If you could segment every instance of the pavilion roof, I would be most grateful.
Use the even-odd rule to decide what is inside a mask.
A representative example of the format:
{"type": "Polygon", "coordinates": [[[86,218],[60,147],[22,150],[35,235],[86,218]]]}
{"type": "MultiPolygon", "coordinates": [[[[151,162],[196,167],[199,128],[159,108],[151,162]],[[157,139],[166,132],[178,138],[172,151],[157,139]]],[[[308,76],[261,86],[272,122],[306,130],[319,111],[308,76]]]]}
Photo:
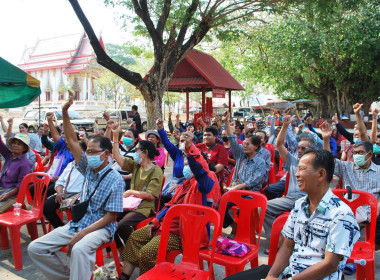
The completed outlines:
{"type": "Polygon", "coordinates": [[[213,89],[238,90],[244,90],[243,86],[232,77],[231,75],[215,58],[208,54],[197,50],[191,50],[183,60],[178,65],[169,83],[168,88],[171,91],[184,91],[187,89],[190,91],[201,91],[204,87],[208,92],[213,89]]]}
{"type": "Polygon", "coordinates": [[[45,39],[38,39],[34,47],[25,49],[23,56],[18,66],[25,71],[30,72],[51,69],[64,69],[64,73],[73,73],[86,71],[87,68],[91,60],[96,57],[85,32],[80,33],[45,39]]]}

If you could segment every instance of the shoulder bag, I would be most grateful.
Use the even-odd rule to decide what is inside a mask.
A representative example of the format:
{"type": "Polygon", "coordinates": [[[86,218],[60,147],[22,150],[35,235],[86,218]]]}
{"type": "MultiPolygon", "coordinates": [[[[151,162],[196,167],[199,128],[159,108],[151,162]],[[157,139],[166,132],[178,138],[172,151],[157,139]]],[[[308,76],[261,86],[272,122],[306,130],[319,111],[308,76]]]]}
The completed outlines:
{"type": "Polygon", "coordinates": [[[100,184],[107,174],[112,171],[112,168],[108,168],[110,169],[108,170],[103,174],[94,190],[91,194],[89,198],[89,199],[86,200],[71,207],[72,217],[73,222],[79,222],[84,216],[86,214],[89,203],[92,197],[95,193],[100,184]]]}

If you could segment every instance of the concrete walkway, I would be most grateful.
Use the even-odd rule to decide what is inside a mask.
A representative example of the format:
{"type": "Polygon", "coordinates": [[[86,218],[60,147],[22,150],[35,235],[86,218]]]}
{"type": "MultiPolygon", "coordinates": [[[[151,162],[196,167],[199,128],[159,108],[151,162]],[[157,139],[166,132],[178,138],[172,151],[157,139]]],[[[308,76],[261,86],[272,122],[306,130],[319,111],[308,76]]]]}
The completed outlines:
{"type": "MultiPolygon", "coordinates": [[[[32,262],[27,253],[27,247],[31,240],[28,234],[25,225],[21,231],[21,245],[23,260],[23,270],[15,271],[14,268],[12,253],[12,249],[2,250],[0,248],[0,279],[12,280],[29,279],[33,280],[37,279],[41,280],[45,278],[32,262]]],[[[269,241],[263,236],[260,242],[259,259],[259,264],[267,264],[268,257],[263,253],[264,249],[269,248],[269,241]]],[[[216,280],[222,280],[225,276],[224,268],[218,265],[214,265],[216,280]]],[[[376,253],[376,279],[380,279],[380,251],[376,253]]],[[[165,174],[168,182],[171,177],[172,163],[170,160],[169,164],[165,170],[165,174]]],[[[57,252],[66,265],[68,263],[68,259],[62,252],[57,252]]],[[[138,270],[137,268],[131,278],[135,280],[138,276],[138,270]]],[[[352,280],[356,279],[356,275],[344,277],[347,280],[352,280]]],[[[38,225],[38,228],[40,236],[43,234],[41,225],[38,225]]],[[[222,232],[229,233],[230,229],[228,228],[222,232]]],[[[114,259],[106,259],[106,263],[110,262],[114,259]]],[[[249,263],[246,268],[249,269],[249,263]]]]}

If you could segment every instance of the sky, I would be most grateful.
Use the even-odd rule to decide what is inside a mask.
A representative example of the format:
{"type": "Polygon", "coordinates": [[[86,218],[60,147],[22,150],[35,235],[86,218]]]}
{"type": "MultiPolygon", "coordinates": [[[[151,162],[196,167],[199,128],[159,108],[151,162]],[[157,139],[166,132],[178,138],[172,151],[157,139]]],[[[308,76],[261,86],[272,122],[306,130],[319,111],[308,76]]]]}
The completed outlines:
{"type": "MultiPolygon", "coordinates": [[[[37,40],[82,32],[83,28],[70,4],[68,0],[0,0],[0,57],[16,65],[20,62],[25,46],[29,47],[34,46],[37,40]]],[[[121,25],[116,23],[117,14],[117,10],[105,6],[102,0],[78,0],[81,7],[91,24],[96,34],[102,33],[103,41],[109,43],[121,44],[129,39],[131,35],[120,28],[121,25]]]]}

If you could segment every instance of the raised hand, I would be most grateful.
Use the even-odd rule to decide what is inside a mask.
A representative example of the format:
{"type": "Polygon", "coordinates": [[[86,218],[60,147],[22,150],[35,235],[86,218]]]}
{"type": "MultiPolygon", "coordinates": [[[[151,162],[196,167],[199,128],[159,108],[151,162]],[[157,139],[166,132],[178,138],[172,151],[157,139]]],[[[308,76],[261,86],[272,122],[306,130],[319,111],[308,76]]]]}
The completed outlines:
{"type": "Polygon", "coordinates": [[[373,119],[377,119],[379,112],[380,111],[376,108],[377,109],[374,109],[372,113],[373,115],[373,119]]]}
{"type": "Polygon", "coordinates": [[[302,131],[302,130],[304,127],[304,123],[300,123],[302,124],[298,125],[298,131],[302,131]]]}
{"type": "Polygon", "coordinates": [[[110,113],[106,112],[103,113],[103,117],[106,121],[110,120],[110,113]]]}
{"type": "Polygon", "coordinates": [[[159,130],[163,129],[164,125],[163,124],[163,120],[159,118],[159,120],[158,118],[156,122],[157,128],[157,130],[159,130]]]}
{"type": "Polygon", "coordinates": [[[333,130],[330,126],[330,124],[326,121],[322,123],[319,127],[320,128],[323,139],[330,139],[332,134],[333,130]]]}
{"type": "Polygon", "coordinates": [[[355,113],[355,114],[360,113],[361,108],[362,110],[363,104],[362,104],[357,103],[353,105],[353,109],[355,113]]]}
{"type": "Polygon", "coordinates": [[[8,119],[7,121],[9,125],[13,125],[13,118],[8,119]]]}
{"type": "Polygon", "coordinates": [[[339,119],[337,113],[334,113],[336,114],[332,117],[332,121],[336,123],[337,125],[339,123],[339,119]]]}
{"type": "Polygon", "coordinates": [[[284,126],[285,125],[289,125],[291,122],[291,116],[289,115],[285,115],[282,120],[284,126]]]}
{"type": "Polygon", "coordinates": [[[223,121],[227,124],[229,124],[230,120],[230,114],[228,110],[224,112],[223,115],[223,121]]]}
{"type": "Polygon", "coordinates": [[[188,131],[184,132],[180,137],[180,139],[185,141],[185,145],[186,149],[190,149],[191,146],[193,142],[194,136],[194,134],[188,131]]]}
{"type": "Polygon", "coordinates": [[[168,114],[168,118],[171,119],[172,113],[173,112],[169,112],[168,114]]]}
{"type": "Polygon", "coordinates": [[[176,119],[179,119],[180,117],[180,115],[178,114],[176,114],[176,119]]]}
{"type": "Polygon", "coordinates": [[[63,105],[62,110],[63,110],[67,111],[73,103],[74,101],[74,92],[73,92],[69,90],[68,93],[69,91],[69,97],[66,103],[63,105]]]}
{"type": "Polygon", "coordinates": [[[110,118],[107,122],[107,127],[112,129],[115,123],[115,121],[111,119],[110,118]]]}
{"type": "Polygon", "coordinates": [[[121,128],[119,123],[117,122],[118,123],[114,123],[114,124],[111,129],[112,129],[112,134],[113,132],[114,139],[118,139],[119,135],[121,131],[121,128]]]}
{"type": "Polygon", "coordinates": [[[52,121],[54,116],[54,113],[52,112],[48,112],[46,115],[46,117],[48,121],[52,121]]]}

